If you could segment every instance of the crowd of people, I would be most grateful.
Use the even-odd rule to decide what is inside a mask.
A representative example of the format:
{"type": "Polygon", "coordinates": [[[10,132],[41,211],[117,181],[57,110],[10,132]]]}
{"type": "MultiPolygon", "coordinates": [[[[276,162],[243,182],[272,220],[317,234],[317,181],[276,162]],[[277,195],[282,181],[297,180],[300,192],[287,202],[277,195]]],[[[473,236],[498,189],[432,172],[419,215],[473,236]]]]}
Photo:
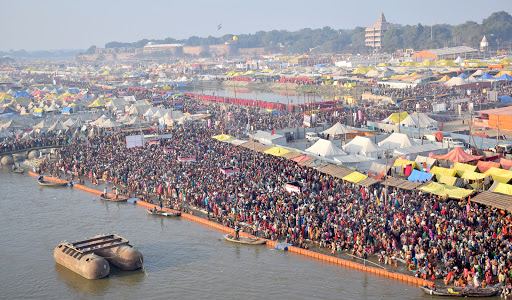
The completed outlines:
{"type": "Polygon", "coordinates": [[[178,127],[170,131],[172,138],[160,141],[160,145],[146,145],[141,148],[126,149],[124,133],[111,133],[90,137],[87,143],[72,139],[60,152],[60,159],[54,162],[45,160],[38,171],[75,180],[79,177],[95,184],[102,180],[119,187],[121,192],[180,210],[194,208],[200,209],[211,218],[231,227],[242,224],[245,230],[257,236],[288,242],[301,247],[315,246],[329,248],[335,256],[341,250],[361,258],[374,255],[383,264],[402,264],[417,276],[429,279],[444,279],[447,284],[478,286],[506,280],[512,276],[511,216],[505,212],[466,201],[446,201],[422,192],[390,189],[386,192],[384,186],[361,187],[282,158],[254,152],[250,149],[216,141],[210,137],[219,133],[215,127],[200,126],[196,127],[178,127]],[[300,193],[287,193],[283,187],[285,182],[299,181],[305,183],[300,193]],[[229,167],[240,170],[239,174],[225,175],[219,169],[229,167]],[[179,162],[182,157],[194,158],[194,162],[179,162]]]}

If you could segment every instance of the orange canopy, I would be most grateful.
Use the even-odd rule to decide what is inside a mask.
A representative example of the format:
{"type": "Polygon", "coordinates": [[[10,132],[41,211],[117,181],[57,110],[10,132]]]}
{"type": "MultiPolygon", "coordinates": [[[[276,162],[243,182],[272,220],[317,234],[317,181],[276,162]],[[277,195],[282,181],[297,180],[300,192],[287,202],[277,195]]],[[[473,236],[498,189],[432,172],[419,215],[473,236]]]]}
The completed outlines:
{"type": "Polygon", "coordinates": [[[435,155],[434,158],[439,159],[448,160],[453,162],[457,162],[464,163],[478,160],[483,159],[483,156],[477,156],[468,154],[458,147],[457,147],[445,155],[435,155]]]}
{"type": "Polygon", "coordinates": [[[500,163],[489,161],[487,162],[483,161],[479,161],[477,164],[477,166],[481,173],[484,173],[488,170],[493,167],[498,168],[500,168],[500,163]]]}
{"type": "Polygon", "coordinates": [[[299,156],[292,159],[293,161],[297,162],[301,162],[306,160],[310,158],[309,156],[303,155],[301,156],[299,156]]]}

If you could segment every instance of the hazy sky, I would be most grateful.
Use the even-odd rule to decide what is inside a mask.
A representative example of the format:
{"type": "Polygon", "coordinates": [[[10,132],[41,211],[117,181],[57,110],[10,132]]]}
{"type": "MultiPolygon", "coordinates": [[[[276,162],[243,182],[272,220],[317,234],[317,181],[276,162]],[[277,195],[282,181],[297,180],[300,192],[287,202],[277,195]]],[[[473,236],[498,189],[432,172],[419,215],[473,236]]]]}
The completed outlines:
{"type": "Polygon", "coordinates": [[[431,0],[426,2],[393,0],[372,0],[356,1],[334,0],[312,1],[280,1],[258,0],[254,1],[192,0],[101,0],[1,0],[2,22],[0,33],[0,51],[14,50],[85,49],[92,45],[103,47],[109,41],[131,42],[143,39],[186,38],[190,36],[200,36],[251,33],[261,30],[266,31],[275,29],[292,31],[304,28],[320,28],[327,26],[337,29],[352,29],[357,26],[366,27],[375,23],[382,10],[389,22],[403,25],[420,23],[426,25],[440,23],[459,24],[469,20],[474,20],[480,23],[493,12],[504,10],[512,14],[512,4],[510,0],[495,0],[491,1],[475,0],[431,0]],[[222,30],[217,30],[218,24],[222,24],[222,30]],[[425,4],[419,8],[418,3],[425,4]]]}

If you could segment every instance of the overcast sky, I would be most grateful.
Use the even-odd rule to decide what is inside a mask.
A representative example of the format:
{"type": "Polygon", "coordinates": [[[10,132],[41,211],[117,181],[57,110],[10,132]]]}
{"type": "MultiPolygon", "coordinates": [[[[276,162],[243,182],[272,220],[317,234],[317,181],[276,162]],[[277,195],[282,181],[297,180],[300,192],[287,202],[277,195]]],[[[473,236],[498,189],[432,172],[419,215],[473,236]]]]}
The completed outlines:
{"type": "Polygon", "coordinates": [[[356,1],[334,0],[312,1],[276,1],[264,0],[250,1],[238,0],[234,1],[212,0],[189,1],[175,0],[86,0],[1,0],[0,7],[2,14],[2,23],[0,33],[0,51],[16,50],[85,49],[92,45],[103,47],[109,41],[132,42],[145,38],[152,39],[162,39],[169,37],[180,39],[192,36],[204,37],[209,35],[218,36],[226,34],[244,34],[276,29],[293,31],[304,28],[320,28],[327,26],[337,29],[352,29],[358,26],[368,27],[377,21],[380,12],[384,12],[388,22],[406,25],[422,24],[427,25],[443,23],[459,24],[469,20],[474,20],[480,23],[493,12],[505,10],[511,14],[512,8],[511,0],[495,0],[491,1],[473,0],[432,0],[424,2],[393,0],[374,0],[356,1]],[[218,24],[222,24],[222,28],[217,30],[218,24]],[[424,3],[421,8],[417,3],[424,3]]]}

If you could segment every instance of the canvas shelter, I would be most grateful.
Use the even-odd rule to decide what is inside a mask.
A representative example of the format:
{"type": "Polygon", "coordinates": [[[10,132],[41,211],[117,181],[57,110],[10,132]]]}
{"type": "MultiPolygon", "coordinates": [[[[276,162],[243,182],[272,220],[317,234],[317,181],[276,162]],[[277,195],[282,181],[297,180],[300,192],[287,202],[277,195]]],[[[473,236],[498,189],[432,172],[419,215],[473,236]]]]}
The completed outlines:
{"type": "Polygon", "coordinates": [[[306,149],[305,151],[310,152],[316,154],[320,156],[329,157],[347,155],[344,151],[339,148],[335,146],[333,142],[328,140],[322,139],[317,140],[312,146],[306,149]]]}
{"type": "Polygon", "coordinates": [[[403,126],[419,128],[427,128],[431,126],[437,126],[437,121],[429,117],[426,114],[422,113],[418,113],[416,112],[411,115],[409,115],[406,119],[399,123],[403,126]]]}
{"type": "Polygon", "coordinates": [[[394,149],[408,147],[415,146],[418,144],[417,143],[411,140],[406,134],[394,132],[389,137],[378,143],[378,147],[379,146],[384,149],[394,149]]]}
{"type": "Polygon", "coordinates": [[[467,162],[476,161],[484,158],[483,156],[473,155],[465,153],[460,147],[455,147],[453,150],[448,153],[444,155],[435,155],[434,158],[439,159],[446,160],[454,162],[467,163],[467,162]]]}
{"type": "Polygon", "coordinates": [[[381,123],[396,124],[397,124],[404,120],[409,116],[407,112],[402,112],[400,113],[393,113],[385,119],[381,121],[383,122],[381,123]]]}
{"type": "Polygon", "coordinates": [[[377,158],[382,156],[384,149],[374,144],[369,138],[357,136],[355,138],[344,146],[342,148],[344,151],[350,154],[358,154],[372,157],[377,158]]]}

